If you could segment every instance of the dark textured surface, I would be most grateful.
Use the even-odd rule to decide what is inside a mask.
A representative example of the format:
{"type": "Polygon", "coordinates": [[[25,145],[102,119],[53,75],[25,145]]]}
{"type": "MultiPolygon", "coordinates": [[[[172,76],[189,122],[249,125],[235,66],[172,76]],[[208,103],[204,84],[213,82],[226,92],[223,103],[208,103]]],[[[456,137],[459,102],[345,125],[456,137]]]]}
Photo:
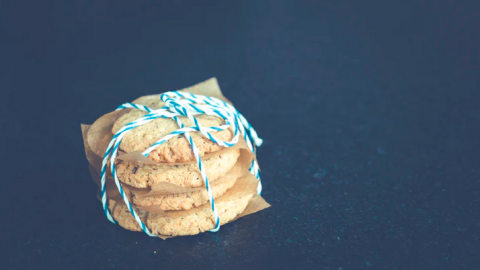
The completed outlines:
{"type": "Polygon", "coordinates": [[[166,5],[153,1],[135,4],[124,1],[30,1],[0,1],[0,88],[2,92],[2,120],[1,257],[1,269],[84,268],[172,269],[237,268],[398,269],[477,269],[480,263],[479,130],[479,1],[379,1],[364,3],[357,1],[243,1],[191,4],[181,1],[166,5]],[[163,241],[121,229],[107,221],[95,196],[95,187],[90,179],[84,156],[79,123],[90,123],[119,104],[139,96],[188,86],[213,76],[217,77],[225,94],[251,122],[266,142],[258,151],[264,184],[264,196],[274,207],[222,227],[220,232],[163,241]]]}

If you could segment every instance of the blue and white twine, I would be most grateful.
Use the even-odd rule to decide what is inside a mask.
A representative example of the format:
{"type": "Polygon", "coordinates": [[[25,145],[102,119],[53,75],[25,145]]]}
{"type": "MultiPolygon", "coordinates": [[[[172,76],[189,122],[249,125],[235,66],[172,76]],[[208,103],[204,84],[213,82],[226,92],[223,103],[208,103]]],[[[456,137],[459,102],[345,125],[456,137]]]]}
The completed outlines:
{"type": "MultiPolygon", "coordinates": [[[[198,165],[205,184],[216,225],[210,232],[217,232],[220,227],[220,219],[215,204],[213,196],[205,169],[202,165],[201,157],[198,149],[190,136],[190,132],[198,131],[215,143],[224,147],[232,147],[238,142],[240,133],[242,135],[251,151],[255,154],[255,148],[253,144],[258,147],[262,145],[263,141],[257,134],[253,128],[243,115],[231,105],[223,101],[216,98],[175,91],[163,93],[160,98],[165,103],[165,107],[158,109],[151,109],[146,106],[132,103],[126,103],[119,106],[117,110],[132,108],[142,110],[149,113],[142,117],[129,123],[120,129],[113,137],[108,146],[103,159],[101,173],[102,203],[106,217],[112,222],[116,223],[108,209],[106,191],[106,168],[110,157],[111,171],[116,185],[125,203],[129,209],[132,215],[145,233],[150,236],[156,236],[149,231],[136,212],[129,201],[117,177],[116,168],[114,161],[117,156],[119,146],[125,134],[136,127],[140,126],[159,118],[171,118],[179,125],[179,129],[165,136],[156,142],[142,153],[145,157],[158,146],[172,138],[183,134],[190,144],[198,165]],[[203,127],[193,115],[204,114],[218,116],[225,120],[225,124],[218,127],[203,127]],[[232,126],[234,130],[234,136],[232,140],[228,142],[220,140],[210,133],[227,129],[232,126]],[[178,116],[183,116],[187,117],[194,123],[195,127],[185,127],[178,116]]],[[[249,170],[259,181],[257,188],[257,193],[261,194],[262,188],[258,164],[254,158],[249,170]]]]}

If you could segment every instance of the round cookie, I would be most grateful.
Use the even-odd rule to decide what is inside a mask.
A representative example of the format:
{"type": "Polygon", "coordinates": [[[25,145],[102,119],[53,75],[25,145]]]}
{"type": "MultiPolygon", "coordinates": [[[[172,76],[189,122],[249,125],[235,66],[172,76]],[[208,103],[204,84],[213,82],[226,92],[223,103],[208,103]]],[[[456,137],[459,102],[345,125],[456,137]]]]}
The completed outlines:
{"type": "MultiPolygon", "coordinates": [[[[118,202],[114,200],[108,199],[108,207],[113,218],[118,222],[120,226],[128,230],[135,231],[141,231],[140,227],[133,217],[128,208],[124,202],[118,202]]],[[[141,220],[145,223],[146,219],[149,214],[145,211],[139,209],[135,209],[136,213],[140,216],[141,220]]]]}
{"type": "MultiPolygon", "coordinates": [[[[138,164],[124,161],[116,165],[118,179],[124,183],[137,188],[144,188],[151,187],[160,182],[167,182],[184,187],[198,187],[203,185],[203,179],[196,163],[175,165],[164,165],[138,164]]],[[[232,148],[202,160],[202,164],[206,171],[209,181],[212,182],[224,175],[234,166],[240,155],[240,150],[232,148]]]]}
{"type": "MultiPolygon", "coordinates": [[[[142,152],[148,148],[160,139],[180,128],[173,119],[167,118],[159,118],[133,129],[125,134],[119,147],[122,151],[129,152],[137,151],[142,152]]],[[[182,162],[191,161],[195,159],[189,142],[183,135],[179,135],[160,145],[147,156],[156,162],[182,162]]],[[[212,141],[199,132],[189,132],[192,138],[199,151],[201,156],[213,152],[220,150],[222,147],[212,141]]],[[[140,110],[132,109],[132,110],[118,118],[114,124],[112,130],[114,134],[125,125],[148,113],[140,110]]],[[[224,120],[218,117],[209,115],[199,115],[195,117],[202,126],[207,127],[217,127],[224,124],[224,120]]],[[[218,139],[225,141],[229,141],[233,138],[233,134],[229,129],[211,133],[218,139]]],[[[180,116],[179,118],[186,127],[191,127],[195,125],[186,117],[180,116]]]]}
{"type": "MultiPolygon", "coordinates": [[[[140,197],[133,194],[133,203],[137,205],[137,206],[146,207],[154,206],[159,208],[164,211],[175,210],[189,210],[204,204],[209,201],[207,189],[203,188],[200,190],[195,190],[190,192],[167,195],[147,197],[140,197]]],[[[234,177],[226,177],[210,185],[212,194],[215,199],[221,196],[235,184],[236,178],[234,177]]]]}
{"type": "MultiPolygon", "coordinates": [[[[184,215],[178,215],[168,216],[148,213],[140,210],[136,210],[139,216],[149,229],[151,233],[158,235],[170,236],[193,235],[213,229],[215,226],[212,211],[210,207],[202,207],[184,212],[184,215]]],[[[245,210],[253,194],[245,195],[229,199],[216,203],[217,209],[220,219],[222,225],[234,219],[245,210]]],[[[136,222],[125,204],[121,202],[117,203],[109,199],[109,207],[113,217],[119,224],[123,228],[134,231],[141,231],[140,227],[136,222]]]]}

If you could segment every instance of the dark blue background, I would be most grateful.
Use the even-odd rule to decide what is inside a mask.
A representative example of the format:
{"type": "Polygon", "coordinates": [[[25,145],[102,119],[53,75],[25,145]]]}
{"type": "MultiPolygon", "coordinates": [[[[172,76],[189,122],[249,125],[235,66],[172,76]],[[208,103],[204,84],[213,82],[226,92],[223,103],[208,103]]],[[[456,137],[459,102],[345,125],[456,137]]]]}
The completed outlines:
{"type": "Polygon", "coordinates": [[[209,1],[162,3],[155,1],[0,1],[0,15],[1,163],[1,267],[5,269],[54,269],[97,268],[160,269],[185,268],[202,269],[239,268],[395,269],[479,269],[480,253],[479,138],[480,10],[479,1],[209,1]],[[224,93],[251,122],[265,142],[258,152],[264,184],[264,198],[272,204],[271,208],[222,227],[220,232],[164,241],[124,230],[108,222],[96,197],[96,188],[89,176],[81,138],[80,123],[92,123],[97,117],[136,97],[189,86],[216,75],[224,93]]]}

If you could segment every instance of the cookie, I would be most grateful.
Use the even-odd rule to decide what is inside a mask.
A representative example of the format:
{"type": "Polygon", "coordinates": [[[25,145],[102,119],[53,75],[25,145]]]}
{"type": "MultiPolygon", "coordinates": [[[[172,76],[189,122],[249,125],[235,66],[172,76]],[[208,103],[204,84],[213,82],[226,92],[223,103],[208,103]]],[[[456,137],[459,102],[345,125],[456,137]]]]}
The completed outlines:
{"type": "MultiPolygon", "coordinates": [[[[203,185],[203,180],[197,163],[174,165],[138,164],[124,161],[116,165],[118,179],[124,183],[137,188],[145,188],[152,187],[161,182],[168,182],[183,187],[198,187],[203,185]]],[[[209,181],[212,182],[224,175],[234,166],[240,155],[240,149],[231,148],[202,160],[202,164],[206,171],[209,181]]]]}
{"type": "MultiPolygon", "coordinates": [[[[142,152],[163,137],[180,128],[173,119],[167,118],[159,118],[135,128],[125,134],[119,148],[127,153],[135,151],[142,152]]],[[[147,156],[156,162],[182,162],[193,161],[195,158],[188,141],[183,135],[179,135],[160,145],[147,156]]],[[[220,150],[222,147],[212,141],[199,132],[189,132],[192,138],[199,151],[201,156],[220,150]]],[[[134,109],[118,118],[114,124],[112,130],[114,134],[125,125],[143,116],[146,112],[134,109]]],[[[218,117],[209,115],[199,115],[195,117],[202,126],[207,127],[217,127],[225,124],[224,120],[218,117]]],[[[230,141],[233,137],[233,132],[229,129],[210,133],[219,140],[230,141]]],[[[191,127],[195,125],[186,117],[178,117],[186,127],[191,127]]]]}
{"type": "MultiPolygon", "coordinates": [[[[141,207],[152,207],[158,208],[164,211],[175,210],[188,210],[202,205],[209,202],[207,190],[203,187],[202,187],[189,192],[166,195],[153,196],[149,197],[135,196],[138,194],[133,191],[133,203],[141,207]]],[[[209,186],[215,199],[221,196],[235,184],[237,177],[223,177],[209,186]]]]}
{"type": "MultiPolygon", "coordinates": [[[[180,236],[183,235],[195,235],[215,228],[215,224],[212,211],[209,206],[198,211],[194,211],[183,217],[176,217],[172,218],[153,214],[147,218],[147,225],[152,233],[158,235],[180,236]]],[[[223,201],[216,204],[217,209],[221,225],[225,224],[236,218],[239,215],[245,210],[250,200],[253,196],[253,193],[242,197],[223,201]]]]}
{"type": "MultiPolygon", "coordinates": [[[[193,209],[185,212],[185,215],[173,215],[173,216],[153,214],[140,210],[135,210],[142,220],[153,234],[169,236],[192,235],[211,230],[216,226],[210,206],[193,209]]],[[[245,210],[253,194],[245,194],[242,196],[234,197],[216,203],[217,210],[221,221],[221,225],[233,220],[245,210]]],[[[140,227],[136,222],[125,204],[121,202],[117,203],[113,200],[109,200],[109,207],[113,217],[121,227],[133,231],[141,231],[140,227]]]]}
{"type": "MultiPolygon", "coordinates": [[[[140,227],[133,217],[125,203],[120,201],[117,201],[109,199],[108,202],[108,207],[112,216],[118,223],[122,227],[128,230],[135,231],[141,231],[140,227]]],[[[135,209],[136,213],[140,216],[141,219],[145,224],[148,214],[146,211],[135,209]]]]}

